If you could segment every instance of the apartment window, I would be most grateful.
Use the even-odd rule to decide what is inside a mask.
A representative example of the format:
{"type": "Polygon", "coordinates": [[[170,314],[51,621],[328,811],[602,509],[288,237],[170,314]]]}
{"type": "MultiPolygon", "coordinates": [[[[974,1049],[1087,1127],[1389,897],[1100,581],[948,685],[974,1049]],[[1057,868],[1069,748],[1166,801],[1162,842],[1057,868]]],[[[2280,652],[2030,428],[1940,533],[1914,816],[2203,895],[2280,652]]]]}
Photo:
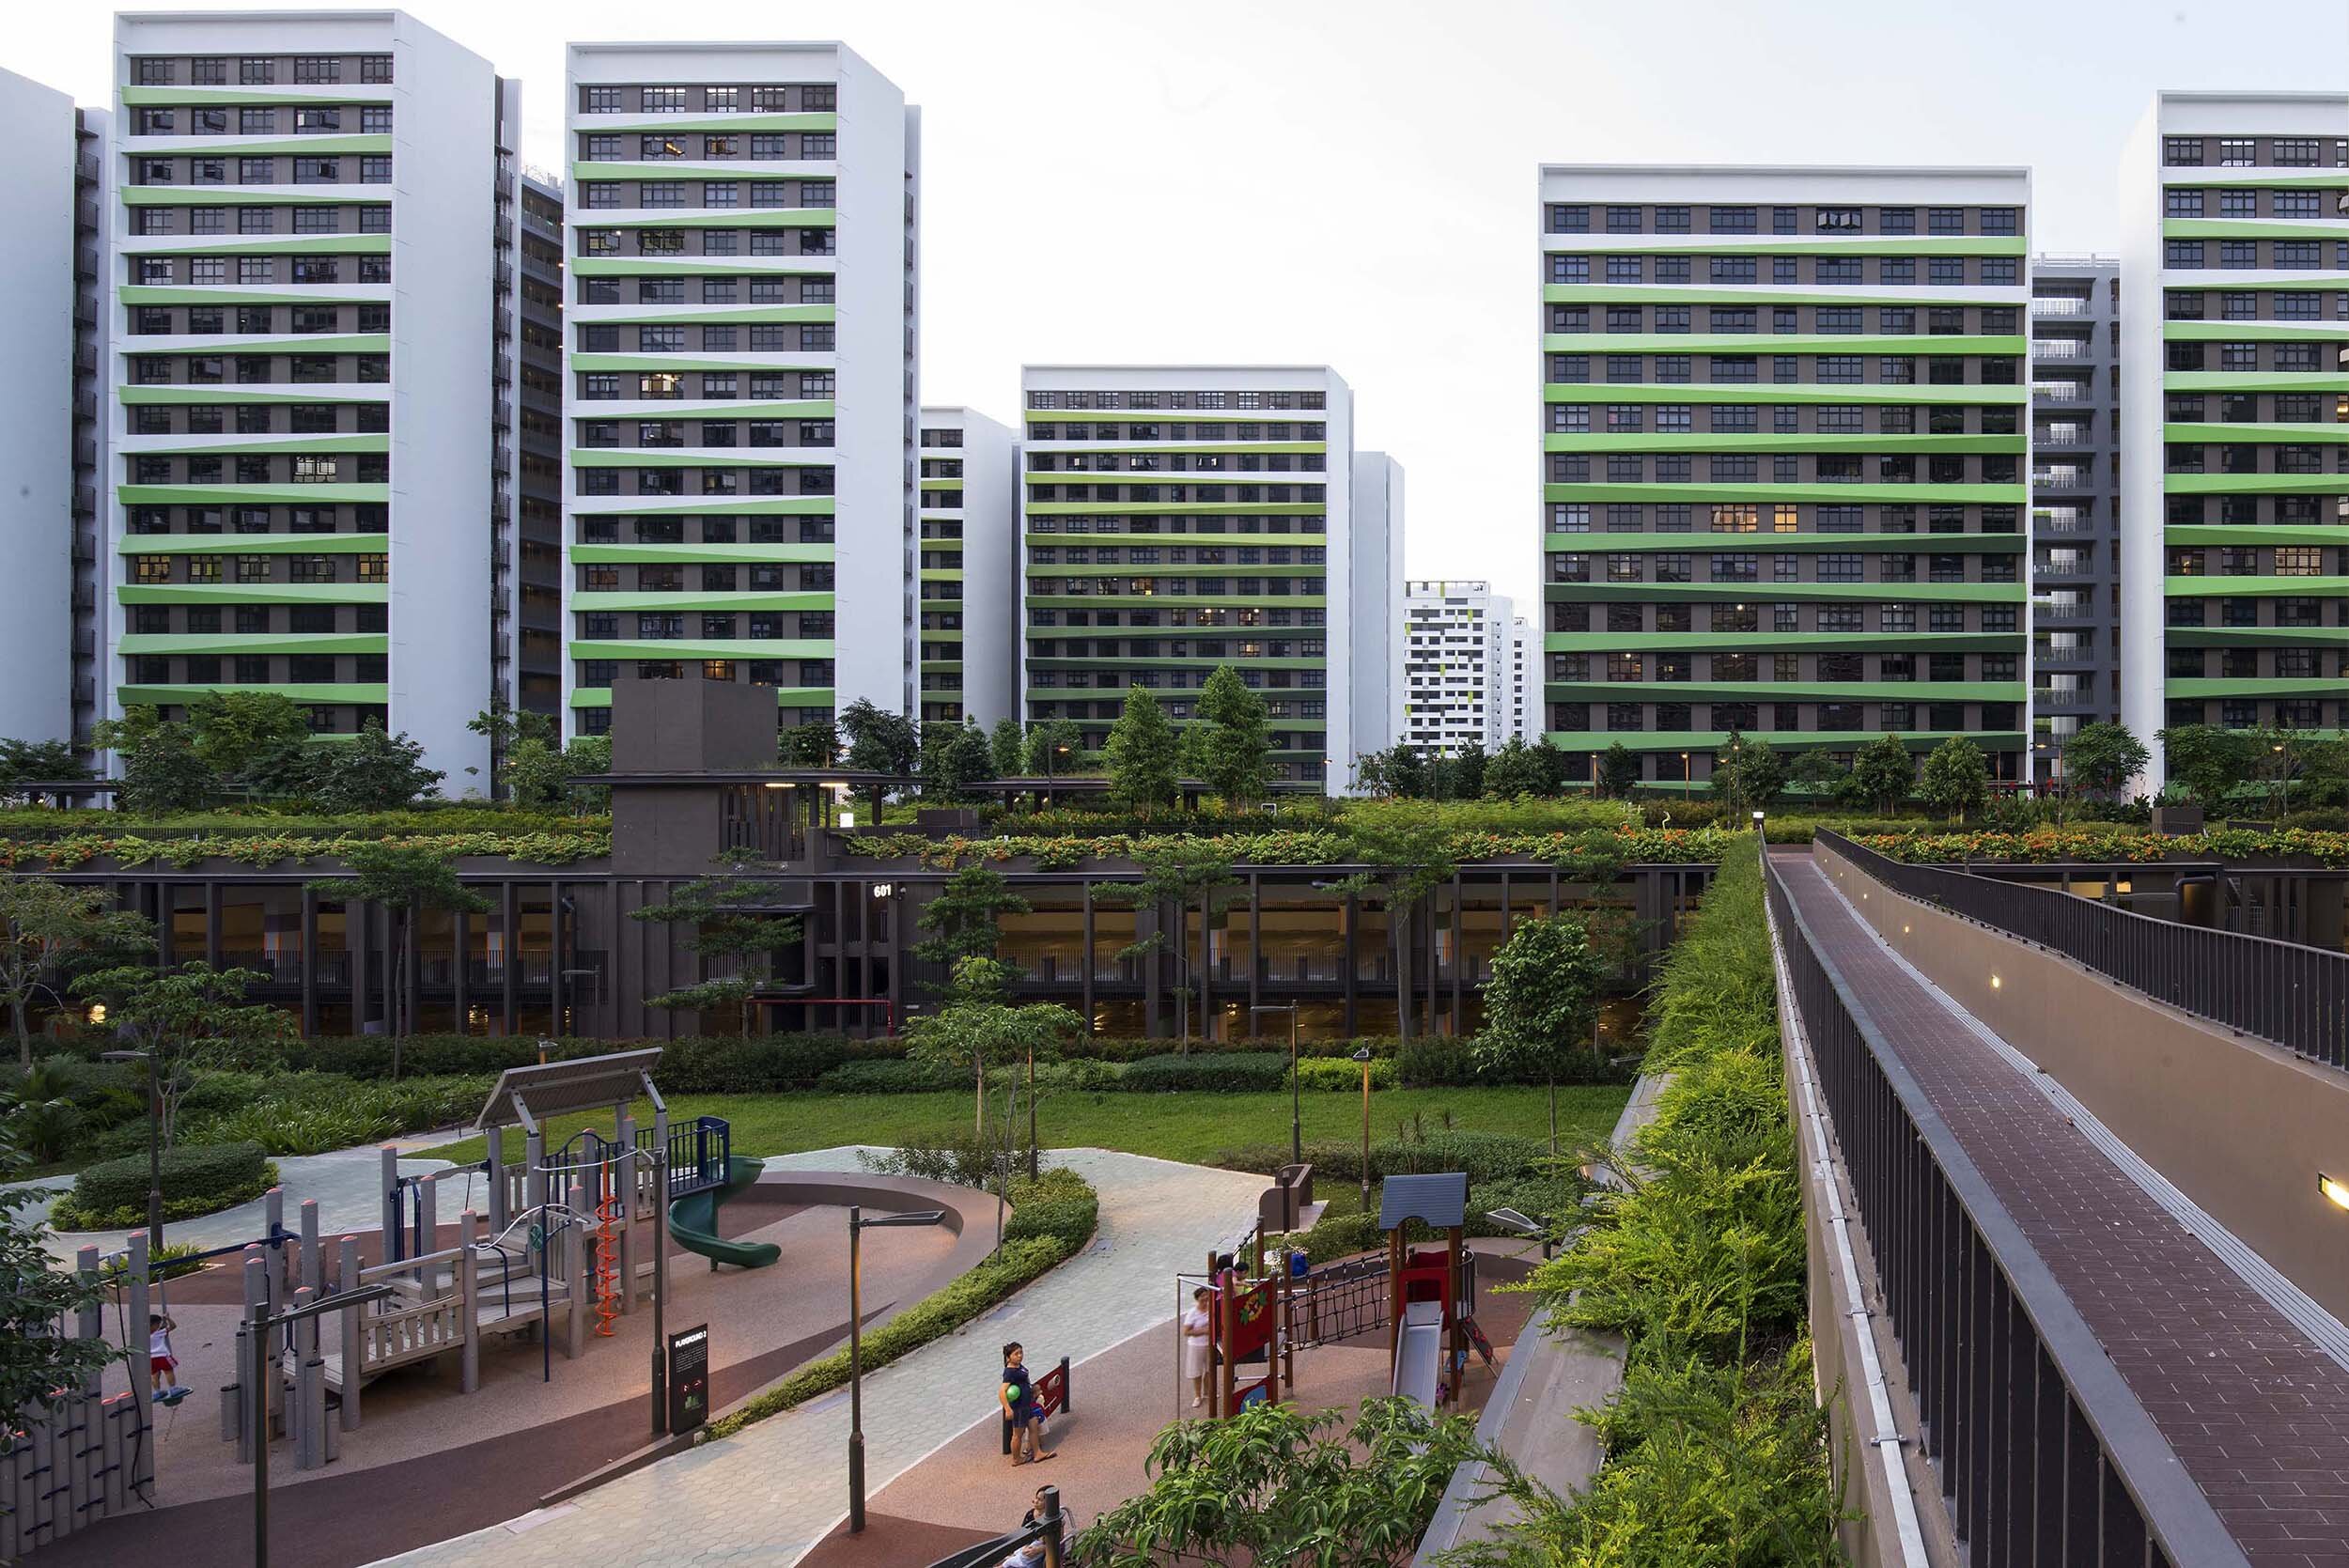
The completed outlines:
{"type": "Polygon", "coordinates": [[[2221,138],[2218,143],[2218,163],[2222,166],[2251,166],[2257,163],[2256,142],[2251,138],[2221,138]]]}
{"type": "Polygon", "coordinates": [[[1928,233],[1939,236],[1958,236],[1966,233],[1964,208],[1932,208],[1928,213],[1928,233]]]}
{"type": "Polygon", "coordinates": [[[360,57],[360,81],[367,85],[391,85],[394,81],[394,56],[387,54],[368,54],[360,57]]]}
{"type": "MultiPolygon", "coordinates": [[[[2201,218],[2204,212],[2204,195],[2201,190],[2170,188],[2165,194],[2165,215],[2171,218],[2201,218]]],[[[2230,197],[2239,193],[2225,193],[2230,197]]]]}
{"type": "Polygon", "coordinates": [[[1758,209],[1751,207],[1728,207],[1715,206],[1708,210],[1708,232],[1719,234],[1752,234],[1758,232],[1758,209]]]}
{"type": "Polygon", "coordinates": [[[2172,166],[2200,166],[2204,161],[2204,143],[2201,137],[2164,137],[2164,163],[2172,166]]]}
{"type": "Polygon", "coordinates": [[[616,86],[586,86],[582,88],[582,111],[587,113],[617,113],[623,111],[622,89],[616,86]]]}
{"type": "Polygon", "coordinates": [[[2321,161],[2321,141],[2314,138],[2277,138],[2274,143],[2274,163],[2279,166],[2316,166],[2321,161]]]}
{"type": "Polygon", "coordinates": [[[294,79],[297,84],[317,85],[339,83],[341,79],[341,61],[333,56],[298,56],[294,61],[294,79]]]}
{"type": "Polygon", "coordinates": [[[2019,234],[2019,215],[2017,210],[2006,208],[1984,208],[1979,211],[1980,232],[1985,235],[2013,236],[2019,234]]]}
{"type": "Polygon", "coordinates": [[[392,179],[392,159],[388,156],[366,156],[360,159],[360,179],[363,184],[390,184],[392,179]]]}
{"type": "Polygon", "coordinates": [[[687,109],[686,89],[680,86],[648,86],[642,89],[641,112],[649,114],[682,113],[687,109]]]}
{"type": "Polygon", "coordinates": [[[1548,231],[1552,233],[1590,233],[1590,208],[1584,205],[1551,204],[1548,209],[1548,231]]]}
{"type": "Polygon", "coordinates": [[[1607,231],[1610,233],[1637,234],[1642,231],[1642,209],[1637,206],[1610,206],[1607,210],[1607,231]]]}

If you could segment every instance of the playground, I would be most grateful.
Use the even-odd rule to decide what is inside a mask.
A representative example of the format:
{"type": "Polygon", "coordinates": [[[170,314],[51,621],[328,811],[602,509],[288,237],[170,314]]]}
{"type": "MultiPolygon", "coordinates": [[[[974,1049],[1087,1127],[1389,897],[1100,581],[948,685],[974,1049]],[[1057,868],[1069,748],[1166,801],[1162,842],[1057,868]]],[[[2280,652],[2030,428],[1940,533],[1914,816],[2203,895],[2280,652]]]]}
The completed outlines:
{"type": "Polygon", "coordinates": [[[148,1281],[139,1276],[144,1236],[103,1264],[110,1293],[100,1333],[145,1348],[145,1314],[166,1313],[184,1399],[151,1403],[144,1355],[112,1370],[88,1402],[101,1420],[63,1419],[54,1451],[25,1452],[0,1483],[17,1502],[8,1516],[45,1564],[170,1560],[178,1568],[251,1562],[254,1473],[248,1435],[257,1422],[244,1325],[257,1314],[319,1300],[321,1315],[270,1334],[272,1538],[276,1560],[327,1568],[365,1562],[509,1519],[655,1441],[650,1380],[659,1324],[670,1333],[708,1326],[708,1380],[696,1418],[723,1408],[837,1346],[848,1334],[847,1206],[946,1208],[950,1218],[868,1250],[862,1277],[867,1327],[963,1273],[989,1250],[994,1207],[966,1189],[863,1173],[772,1172],[726,1153],[723,1124],[632,1129],[621,1106],[649,1086],[654,1050],[508,1074],[477,1126],[528,1126],[545,1110],[612,1104],[613,1129],[548,1150],[532,1135],[524,1160],[403,1176],[386,1149],[381,1222],[324,1237],[299,1192],[272,1194],[261,1234],[188,1274],[148,1281]],[[70,1482],[55,1498],[38,1497],[61,1471],[70,1482]],[[86,1465],[64,1460],[91,1433],[86,1465]],[[669,1203],[652,1203],[656,1180],[667,1180],[669,1203]]]}

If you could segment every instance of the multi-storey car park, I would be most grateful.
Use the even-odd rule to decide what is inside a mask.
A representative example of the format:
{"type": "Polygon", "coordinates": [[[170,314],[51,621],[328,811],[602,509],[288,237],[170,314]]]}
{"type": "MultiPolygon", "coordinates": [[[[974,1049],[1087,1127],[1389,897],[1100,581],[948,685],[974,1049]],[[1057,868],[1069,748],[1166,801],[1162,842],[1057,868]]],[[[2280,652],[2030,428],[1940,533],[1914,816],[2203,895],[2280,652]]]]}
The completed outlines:
{"type": "Polygon", "coordinates": [[[1235,665],[1269,708],[1277,781],[1345,788],[1353,755],[1348,672],[1353,463],[1351,390],[1327,366],[1029,366],[1023,372],[1024,694],[1029,720],[1074,722],[1088,752],[1100,752],[1131,688],[1151,691],[1177,722],[1194,717],[1195,692],[1220,664],[1235,665]]]}
{"type": "Polygon", "coordinates": [[[2031,660],[2034,777],[2061,780],[2064,748],[2083,723],[2118,719],[2118,440],[2119,259],[2115,256],[2038,256],[2032,258],[2030,318],[2032,448],[2031,660]]]}
{"type": "Polygon", "coordinates": [[[1019,715],[1018,676],[1019,542],[1016,522],[1016,435],[1007,426],[966,407],[924,407],[920,416],[918,567],[908,580],[908,624],[918,629],[919,717],[923,722],[974,720],[984,725],[1019,715]]]}
{"type": "Polygon", "coordinates": [[[2348,722],[2342,679],[2349,675],[2349,551],[2340,529],[2349,519],[2349,95],[2161,93],[2136,132],[2123,165],[2125,340],[2123,467],[2128,529],[2141,544],[2123,556],[2124,718],[2150,745],[2168,724],[2340,730],[2348,722]]]}
{"type": "Polygon", "coordinates": [[[492,616],[483,590],[494,541],[494,181],[501,85],[489,63],[400,12],[127,13],[117,18],[113,187],[119,200],[108,251],[114,311],[109,546],[117,563],[113,713],[132,703],[174,709],[206,690],[276,690],[306,704],[318,733],[347,736],[371,719],[411,734],[453,779],[488,763],[485,743],[465,723],[490,697],[492,616]]]}
{"type": "Polygon", "coordinates": [[[739,681],[774,688],[783,725],[823,719],[860,696],[903,713],[913,696],[905,589],[914,554],[915,301],[912,244],[918,119],[895,86],[838,43],[572,44],[566,92],[571,204],[565,492],[569,513],[568,707],[580,733],[608,729],[610,685],[624,663],[639,677],[739,681]]]}
{"type": "Polygon", "coordinates": [[[1548,734],[1584,778],[1593,754],[1619,741],[1638,753],[1650,782],[1699,784],[1733,732],[1844,756],[1877,733],[1896,732],[1922,748],[1963,734],[1983,746],[1999,777],[2025,777],[2028,390],[2023,377],[2030,176],[2021,169],[1547,166],[1541,173],[1544,626],[1548,734]]]}

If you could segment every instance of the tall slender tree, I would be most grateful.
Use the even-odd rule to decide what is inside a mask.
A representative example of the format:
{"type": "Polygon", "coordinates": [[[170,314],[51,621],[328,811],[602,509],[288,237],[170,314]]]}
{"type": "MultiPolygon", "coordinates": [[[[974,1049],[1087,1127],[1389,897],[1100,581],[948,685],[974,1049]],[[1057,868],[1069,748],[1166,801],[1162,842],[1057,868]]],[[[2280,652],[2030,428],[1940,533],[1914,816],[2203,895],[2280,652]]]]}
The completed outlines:
{"type": "Polygon", "coordinates": [[[1144,817],[1175,805],[1179,792],[1176,764],[1180,745],[1175,730],[1154,696],[1139,685],[1130,688],[1121,716],[1110,731],[1107,746],[1111,792],[1118,801],[1144,817]]]}
{"type": "Polygon", "coordinates": [[[110,909],[106,889],[68,884],[30,876],[0,877],[0,1000],[9,1007],[20,1049],[20,1065],[27,1075],[33,1071],[31,1013],[39,1001],[61,1006],[65,987],[77,968],[125,963],[153,950],[152,924],[135,911],[110,909]]]}
{"type": "Polygon", "coordinates": [[[343,853],[350,876],[310,882],[309,889],[322,898],[345,903],[361,902],[375,905],[393,924],[397,970],[386,991],[393,1048],[393,1078],[399,1077],[403,1038],[414,1032],[418,1007],[415,982],[415,956],[420,924],[427,913],[484,913],[490,908],[488,898],[462,885],[451,858],[434,849],[389,841],[351,843],[343,853]]]}
{"type": "MultiPolygon", "coordinates": [[[[772,882],[727,874],[699,878],[674,889],[666,901],[630,912],[636,921],[684,927],[677,940],[698,957],[703,973],[697,982],[647,999],[648,1005],[707,1014],[734,1008],[738,1031],[746,1037],[754,1032],[755,996],[773,975],[775,952],[801,940],[802,926],[798,917],[775,913],[771,907],[782,891],[772,882]]],[[[733,866],[748,857],[721,858],[721,864],[733,866]]]]}

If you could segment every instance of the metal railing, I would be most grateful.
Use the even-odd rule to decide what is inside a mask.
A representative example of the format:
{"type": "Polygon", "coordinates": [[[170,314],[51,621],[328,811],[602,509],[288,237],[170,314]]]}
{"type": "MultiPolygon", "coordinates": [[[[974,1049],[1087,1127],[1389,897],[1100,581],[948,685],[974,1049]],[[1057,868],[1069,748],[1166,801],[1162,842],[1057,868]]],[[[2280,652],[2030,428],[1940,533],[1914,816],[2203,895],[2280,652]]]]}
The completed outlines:
{"type": "Polygon", "coordinates": [[[1888,1319],[1903,1357],[1921,1421],[1917,1440],[1940,1481],[1944,1505],[1972,1561],[2240,1566],[2248,1560],[2034,1248],[1898,1057],[1854,1006],[1845,980],[1817,943],[1766,854],[1766,902],[1788,966],[1791,996],[1874,1255],[1888,1319]]]}
{"type": "Polygon", "coordinates": [[[2334,1067],[2349,1070],[2349,955],[2269,938],[2176,924],[2058,891],[1987,878],[1941,867],[1895,862],[1824,828],[1814,837],[1893,890],[2054,952],[2157,1001],[2334,1067]]]}

